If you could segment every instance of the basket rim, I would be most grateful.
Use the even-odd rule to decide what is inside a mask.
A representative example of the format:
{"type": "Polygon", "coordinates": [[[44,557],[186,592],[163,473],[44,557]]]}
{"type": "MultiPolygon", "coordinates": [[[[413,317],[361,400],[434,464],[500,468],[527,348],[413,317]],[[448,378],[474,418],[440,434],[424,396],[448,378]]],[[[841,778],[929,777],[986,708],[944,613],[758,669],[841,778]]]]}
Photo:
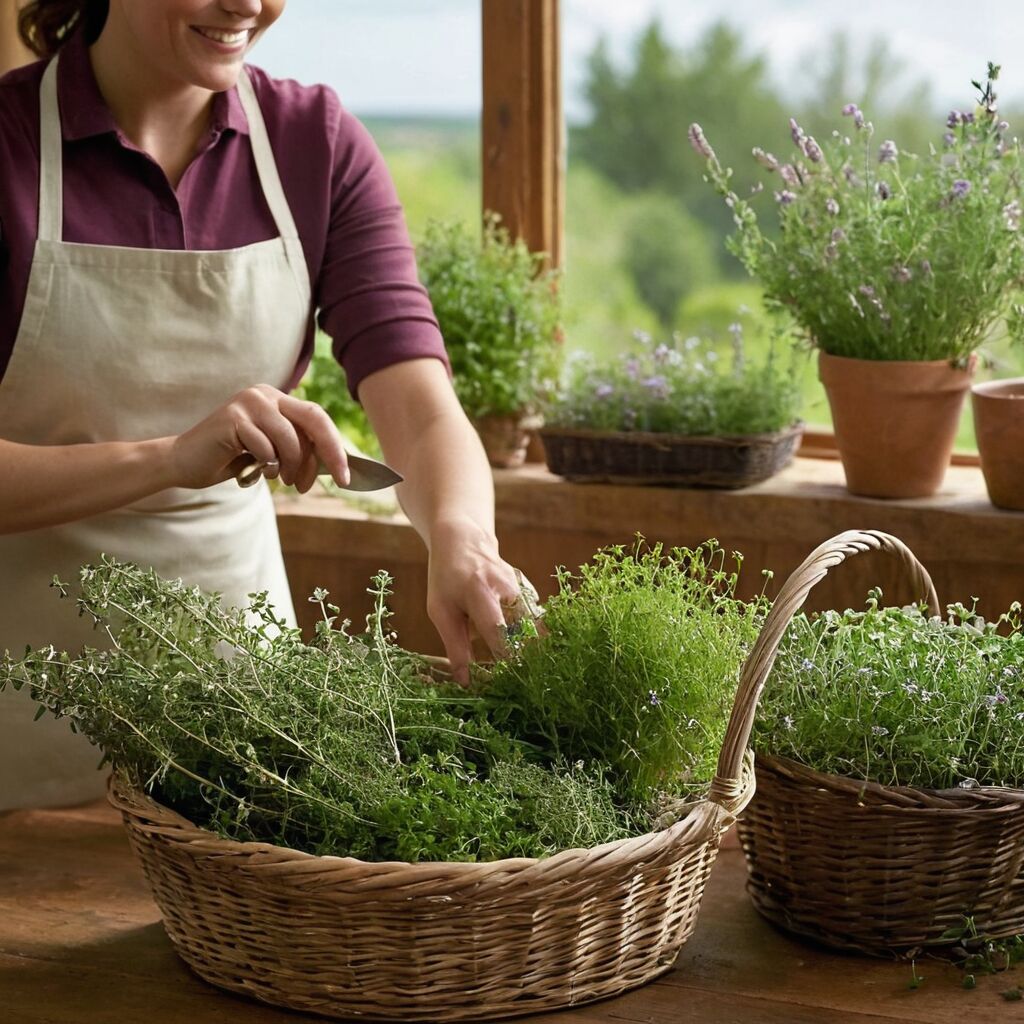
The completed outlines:
{"type": "Polygon", "coordinates": [[[567,427],[546,424],[536,432],[541,438],[572,437],[582,439],[603,439],[625,443],[648,444],[684,443],[728,446],[747,443],[758,443],[767,444],[782,441],[802,434],[806,426],[805,420],[796,420],[791,424],[776,431],[752,434],[714,434],[702,435],[647,431],[620,431],[597,428],[567,427]]]}
{"type": "Polygon", "coordinates": [[[718,838],[734,824],[738,815],[754,796],[755,783],[752,752],[748,751],[732,805],[712,798],[710,794],[681,806],[687,813],[664,829],[616,840],[593,847],[567,849],[543,858],[504,858],[500,860],[476,862],[442,861],[366,861],[353,857],[309,853],[270,843],[225,839],[197,825],[149,796],[124,770],[115,767],[107,782],[107,802],[126,819],[134,819],[134,826],[186,848],[197,854],[231,855],[236,868],[240,858],[254,858],[261,867],[271,863],[302,862],[311,870],[318,866],[357,871],[360,879],[392,877],[397,871],[411,880],[420,875],[423,881],[441,878],[464,881],[469,877],[497,874],[514,875],[528,870],[546,875],[576,873],[581,862],[644,860],[672,846],[718,838]]]}
{"type": "MultiPolygon", "coordinates": [[[[844,795],[858,795],[869,794],[894,809],[930,811],[944,810],[1004,812],[1018,808],[1024,810],[1024,788],[992,786],[938,789],[914,786],[893,786],[871,780],[861,780],[854,777],[821,771],[789,757],[755,751],[754,758],[755,770],[767,769],[778,775],[788,776],[791,780],[844,795]]],[[[882,809],[878,804],[871,809],[882,809]]]]}

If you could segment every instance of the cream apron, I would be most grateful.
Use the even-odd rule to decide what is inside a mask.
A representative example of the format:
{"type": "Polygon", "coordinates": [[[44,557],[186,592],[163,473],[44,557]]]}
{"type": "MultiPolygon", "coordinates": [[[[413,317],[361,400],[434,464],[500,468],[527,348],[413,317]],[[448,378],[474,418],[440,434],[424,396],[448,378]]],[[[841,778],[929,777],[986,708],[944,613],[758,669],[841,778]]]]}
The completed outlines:
{"type": "MultiPolygon", "coordinates": [[[[180,433],[200,421],[239,390],[262,382],[284,388],[296,365],[310,317],[311,287],[301,245],[279,178],[257,100],[245,71],[238,81],[260,183],[281,237],[229,251],[164,251],[62,242],[62,147],[54,59],[41,80],[40,221],[25,306],[11,362],[0,384],[0,438],[37,445],[147,439],[180,433]]],[[[116,511],[56,527],[0,537],[0,646],[19,656],[26,644],[75,650],[100,638],[48,584],[54,575],[75,583],[79,567],[104,552],[220,593],[230,604],[244,604],[248,593],[267,589],[278,612],[294,620],[270,494],[265,482],[245,491],[230,481],[204,490],[172,489],[116,511]]],[[[101,752],[48,715],[33,723],[36,706],[24,693],[0,693],[0,809],[76,803],[102,794],[104,774],[96,771],[101,752]]]]}

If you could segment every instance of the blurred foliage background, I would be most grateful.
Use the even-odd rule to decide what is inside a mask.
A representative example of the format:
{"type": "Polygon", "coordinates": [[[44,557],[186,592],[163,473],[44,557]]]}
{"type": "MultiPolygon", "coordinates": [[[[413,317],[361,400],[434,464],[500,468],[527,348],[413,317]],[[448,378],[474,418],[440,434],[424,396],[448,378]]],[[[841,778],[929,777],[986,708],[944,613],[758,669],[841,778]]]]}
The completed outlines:
{"type": "MultiPolygon", "coordinates": [[[[635,328],[659,337],[673,333],[724,336],[729,322],[743,321],[748,346],[769,338],[758,290],[723,244],[732,227],[729,211],[702,178],[702,162],[692,151],[685,133],[690,122],[700,122],[725,166],[733,167],[736,190],[743,195],[766,177],[750,154],[755,145],[782,156],[790,151],[789,117],[795,117],[808,132],[823,138],[842,125],[841,107],[855,101],[874,124],[876,140],[895,139],[902,150],[921,153],[940,143],[948,111],[937,106],[926,83],[909,81],[882,39],[875,42],[857,67],[844,36],[829,39],[805,63],[802,79],[783,90],[771,79],[764,55],[750,52],[738,29],[719,22],[688,47],[674,46],[656,20],[637,36],[627,61],[613,62],[603,41],[589,55],[585,91],[590,117],[569,127],[566,193],[566,249],[563,285],[567,347],[607,355],[625,348],[635,328]]],[[[478,124],[472,120],[366,118],[395,178],[414,241],[421,239],[429,219],[480,221],[480,145],[478,124]]],[[[828,408],[809,352],[802,376],[805,418],[813,425],[829,426],[828,408]]],[[[1024,375],[1024,353],[1010,350],[997,331],[986,347],[993,363],[981,376],[1024,375]]],[[[973,447],[973,428],[967,408],[959,440],[961,447],[973,447]]],[[[971,109],[975,92],[965,80],[961,108],[971,109]]],[[[772,202],[770,186],[757,199],[765,210],[772,202]]],[[[1014,127],[1021,112],[1002,111],[1014,127]]]]}

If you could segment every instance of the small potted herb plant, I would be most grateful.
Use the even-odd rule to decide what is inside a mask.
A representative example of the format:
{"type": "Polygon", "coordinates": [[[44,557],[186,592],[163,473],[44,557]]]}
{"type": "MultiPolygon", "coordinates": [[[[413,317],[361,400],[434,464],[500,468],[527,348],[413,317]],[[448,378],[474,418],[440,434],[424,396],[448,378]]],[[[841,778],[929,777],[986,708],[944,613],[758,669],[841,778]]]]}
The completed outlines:
{"type": "Polygon", "coordinates": [[[494,214],[486,216],[480,238],[461,223],[430,223],[417,251],[420,278],[428,290],[451,361],[455,388],[465,411],[478,430],[492,465],[500,467],[519,466],[524,460],[530,430],[540,425],[539,408],[557,378],[561,346],[560,305],[556,273],[542,270],[543,256],[530,251],[521,239],[513,240],[494,214]]]}
{"type": "Polygon", "coordinates": [[[569,361],[565,382],[546,413],[547,424],[541,433],[550,469],[572,480],[678,484],[689,486],[735,488],[761,481],[781,469],[792,457],[803,429],[797,418],[799,393],[793,365],[778,358],[773,345],[758,361],[745,359],[742,325],[732,324],[732,362],[696,337],[685,339],[676,334],[668,343],[655,344],[648,334],[636,332],[633,347],[610,362],[580,354],[569,361]]]}
{"type": "Polygon", "coordinates": [[[1005,316],[1012,338],[1024,336],[1024,310],[1012,301],[1024,273],[1021,147],[998,113],[993,85],[1000,69],[990,63],[986,85],[974,83],[981,96],[972,110],[950,112],[942,139],[921,157],[902,151],[893,140],[876,141],[871,123],[853,102],[842,109],[849,121],[820,143],[790,120],[794,153],[779,158],[756,147],[752,154],[775,181],[765,192],[773,196],[780,233],[771,239],[762,233],[752,202],[737,195],[698,124],[690,125],[690,141],[707,165],[707,177],[732,208],[736,229],[729,246],[763,287],[768,302],[789,312],[808,342],[819,350],[819,372],[831,405],[838,446],[851,492],[878,497],[916,497],[933,493],[941,484],[976,361],[975,350],[995,321],[1005,316]]]}
{"type": "Polygon", "coordinates": [[[820,546],[785,585],[749,661],[771,669],[752,733],[758,790],[739,831],[750,871],[748,889],[759,912],[783,927],[833,945],[886,955],[912,956],[925,947],[954,946],[968,934],[1003,940],[1024,932],[1024,657],[1019,603],[993,622],[984,622],[970,606],[950,605],[941,616],[930,578],[905,547],[883,533],[851,533],[820,546]],[[810,588],[845,557],[876,547],[897,555],[927,604],[883,608],[878,590],[870,593],[865,610],[791,616],[810,588]]]}

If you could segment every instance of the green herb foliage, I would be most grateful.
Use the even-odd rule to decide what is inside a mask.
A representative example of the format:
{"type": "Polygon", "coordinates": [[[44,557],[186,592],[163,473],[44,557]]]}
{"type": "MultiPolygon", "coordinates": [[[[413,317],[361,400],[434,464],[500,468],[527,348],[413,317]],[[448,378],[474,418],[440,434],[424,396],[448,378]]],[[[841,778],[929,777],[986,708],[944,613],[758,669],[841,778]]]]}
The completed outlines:
{"type": "Polygon", "coordinates": [[[792,424],[797,418],[799,395],[793,352],[787,362],[778,359],[773,345],[762,361],[750,362],[745,358],[742,326],[735,322],[730,329],[732,336],[732,365],[727,368],[718,350],[695,337],[685,339],[675,334],[668,343],[654,344],[648,333],[636,332],[633,346],[613,361],[599,361],[584,353],[575,354],[568,365],[565,384],[545,415],[550,424],[567,427],[616,431],[643,431],[692,436],[749,435],[776,431],[792,424]]]}
{"type": "Polygon", "coordinates": [[[665,792],[673,795],[701,790],[712,778],[741,664],[756,635],[767,603],[762,597],[747,605],[735,598],[740,556],[735,554],[736,572],[727,570],[725,553],[712,541],[695,549],[646,547],[640,541],[632,552],[618,546],[605,549],[575,574],[562,570],[558,574],[559,591],[546,603],[541,642],[520,644],[513,657],[496,665],[484,693],[496,724],[567,761],[606,764],[616,797],[628,805],[646,805],[665,792]]]}
{"type": "Polygon", "coordinates": [[[901,150],[893,140],[875,141],[872,125],[854,103],[841,110],[848,120],[823,141],[807,135],[795,120],[789,121],[795,153],[780,158],[755,147],[754,156],[773,179],[765,193],[773,194],[780,232],[776,241],[762,234],[752,202],[737,195],[730,185],[731,169],[723,169],[698,124],[690,127],[690,141],[706,162],[706,176],[730,206],[737,229],[728,245],[765,289],[767,300],[789,311],[812,344],[833,355],[879,360],[965,360],[1004,314],[1012,338],[1024,339],[1024,308],[1012,302],[1024,275],[1024,201],[1020,144],[998,112],[993,85],[1000,69],[990,63],[986,85],[975,82],[980,98],[972,111],[951,110],[942,139],[922,157],[901,150]]]}
{"type": "Polygon", "coordinates": [[[248,612],[223,610],[216,598],[110,559],[82,571],[80,604],[84,614],[94,616],[109,647],[72,657],[49,648],[0,661],[0,685],[27,686],[43,708],[68,717],[105,751],[109,759],[190,819],[233,839],[272,842],[311,852],[379,859],[489,860],[509,856],[543,856],[564,848],[593,845],[628,835],[638,827],[629,812],[616,805],[600,765],[539,756],[537,749],[495,729],[483,713],[483,700],[451,684],[431,684],[421,660],[397,647],[386,625],[387,575],[379,574],[372,589],[376,607],[363,637],[336,627],[324,591],[313,595],[324,617],[311,646],[277,620],[262,594],[248,612]]]}
{"type": "Polygon", "coordinates": [[[1024,786],[1024,641],[1018,603],[995,622],[985,622],[963,605],[949,605],[946,620],[929,616],[920,607],[881,608],[879,590],[870,594],[865,611],[828,612],[812,617],[797,615],[789,628],[762,697],[754,734],[755,749],[791,758],[818,770],[884,784],[939,789],[979,785],[1024,786]]]}
{"type": "Polygon", "coordinates": [[[417,251],[420,276],[429,293],[451,362],[456,391],[466,412],[473,417],[531,411],[554,388],[560,352],[559,300],[556,275],[541,270],[543,256],[531,252],[522,240],[513,240],[494,214],[485,219],[482,237],[478,237],[463,224],[431,222],[417,251]]]}

